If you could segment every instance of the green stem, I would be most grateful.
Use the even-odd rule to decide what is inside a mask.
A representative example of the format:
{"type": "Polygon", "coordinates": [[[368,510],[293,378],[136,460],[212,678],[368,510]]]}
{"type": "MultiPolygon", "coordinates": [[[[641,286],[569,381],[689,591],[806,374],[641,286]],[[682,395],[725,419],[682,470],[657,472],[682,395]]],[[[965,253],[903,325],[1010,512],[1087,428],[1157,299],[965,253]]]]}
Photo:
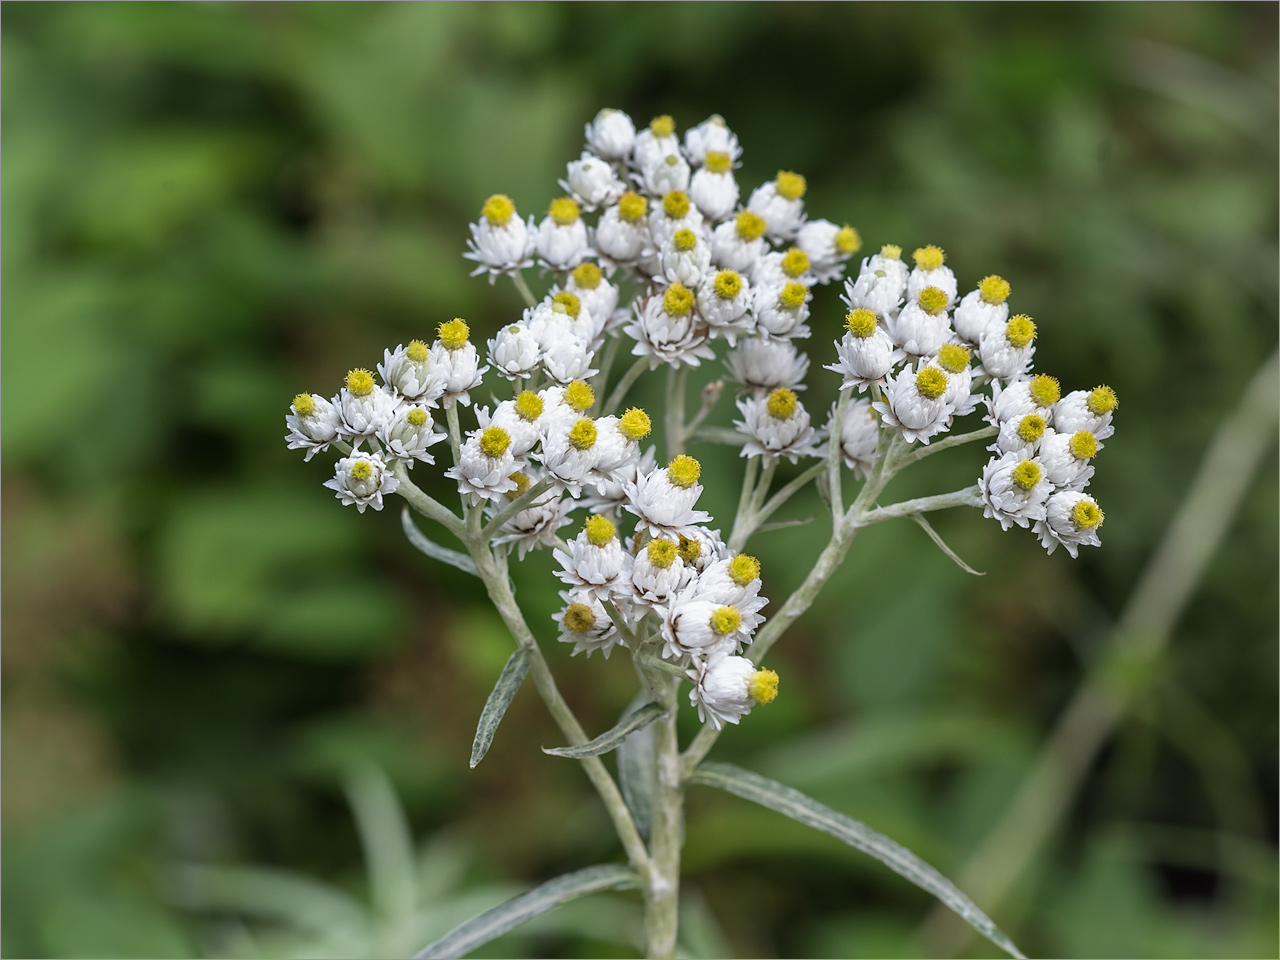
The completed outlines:
{"type": "Polygon", "coordinates": [[[524,279],[522,272],[518,271],[511,275],[513,283],[528,306],[532,307],[538,302],[524,279]]]}
{"type": "Polygon", "coordinates": [[[418,487],[410,480],[403,462],[396,461],[392,467],[393,475],[401,482],[397,491],[416,511],[441,524],[460,539],[465,539],[466,533],[464,521],[418,487]]]}
{"type": "Polygon", "coordinates": [[[759,457],[750,457],[747,461],[739,502],[728,544],[732,550],[739,551],[750,533],[751,517],[750,506],[754,495],[755,483],[760,467],[759,457]]]}
{"type": "Polygon", "coordinates": [[[651,673],[650,679],[666,712],[654,724],[655,779],[651,810],[650,845],[652,856],[651,880],[644,890],[646,956],[652,958],[674,958],[678,925],[681,827],[683,816],[683,795],[680,757],[676,727],[679,678],[651,673]]]}
{"type": "Polygon", "coordinates": [[[605,343],[598,373],[591,384],[597,398],[596,409],[605,414],[611,412],[600,407],[601,399],[608,384],[608,380],[621,342],[621,335],[610,335],[605,343]]]}
{"type": "Polygon", "coordinates": [[[827,463],[818,463],[807,469],[803,473],[786,484],[764,504],[754,517],[756,530],[780,507],[792,496],[828,468],[827,463]]]}
{"type": "Polygon", "coordinates": [[[893,504],[861,514],[854,522],[860,527],[869,526],[892,519],[961,506],[981,506],[978,491],[978,486],[974,486],[950,493],[918,498],[893,504]]]}
{"type": "Polygon", "coordinates": [[[667,406],[664,421],[668,460],[683,453],[685,446],[685,422],[684,417],[687,368],[683,366],[668,368],[667,406]]]}
{"type": "Polygon", "coordinates": [[[897,460],[893,465],[896,471],[910,464],[947,449],[979,440],[991,438],[998,434],[998,429],[992,425],[966,433],[949,436],[934,441],[927,445],[923,445],[917,450],[897,460]]]}
{"type": "Polygon", "coordinates": [[[842,447],[843,427],[852,392],[852,386],[842,389],[832,421],[831,434],[828,438],[827,470],[830,505],[833,518],[844,513],[841,470],[843,456],[842,447]]]}
{"type": "Polygon", "coordinates": [[[549,489],[555,481],[550,477],[544,477],[523,494],[506,503],[492,518],[480,533],[482,538],[487,541],[497,534],[505,522],[517,513],[527,508],[538,497],[549,489]]]}
{"type": "Polygon", "coordinates": [[[641,357],[636,360],[619,381],[610,395],[602,411],[604,416],[612,414],[619,408],[629,389],[639,377],[648,367],[648,357],[641,357]]]}

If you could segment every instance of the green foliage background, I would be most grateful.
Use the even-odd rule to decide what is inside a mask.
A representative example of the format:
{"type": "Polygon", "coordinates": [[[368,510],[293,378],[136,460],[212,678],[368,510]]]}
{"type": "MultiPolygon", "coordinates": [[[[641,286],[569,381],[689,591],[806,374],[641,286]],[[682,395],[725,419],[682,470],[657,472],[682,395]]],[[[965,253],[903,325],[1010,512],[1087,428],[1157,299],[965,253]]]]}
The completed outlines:
{"type": "MultiPolygon", "coordinates": [[[[958,571],[910,523],[873,529],[770,662],[783,676],[782,697],[723,738],[715,753],[788,782],[890,834],[954,877],[1002,813],[1170,521],[1213,431],[1276,341],[1276,8],[1274,4],[257,4],[5,3],[3,14],[3,954],[10,956],[181,956],[260,950],[231,911],[192,910],[173,874],[177,864],[265,864],[363,893],[360,846],[341,785],[353,765],[370,762],[389,772],[419,840],[451,843],[458,890],[494,894],[618,854],[607,824],[576,765],[540,753],[559,738],[535,697],[523,692],[478,771],[465,764],[478,710],[511,647],[475,582],[412,551],[393,510],[358,517],[320,487],[330,465],[285,451],[283,413],[296,391],[334,392],[343,373],[457,315],[485,337],[520,309],[514,290],[467,278],[465,224],[495,191],[540,214],[599,106],[674,115],[682,128],[718,111],[741,136],[747,189],[784,167],[806,173],[812,214],[856,225],[869,245],[939,243],[964,285],[999,271],[1041,327],[1037,364],[1071,389],[1111,383],[1122,405],[1092,488],[1107,512],[1103,546],[1073,562],[974,514],[939,516],[937,527],[985,579],[958,571]]],[[[1276,956],[1277,485],[1274,449],[1164,656],[1135,683],[1137,700],[1046,849],[994,917],[1032,954],[1083,956],[1276,956]]],[[[694,793],[688,822],[687,882],[718,921],[700,940],[743,956],[906,956],[929,905],[923,895],[837,843],[730,798],[694,793]]],[[[633,692],[629,666],[548,653],[588,730],[609,726],[633,692]]],[[[784,597],[815,550],[817,524],[761,537],[767,595],[784,597]]],[[[583,921],[494,945],[496,953],[596,955],[621,949],[583,921]]],[[[982,453],[965,449],[900,484],[903,497],[955,489],[976,477],[982,453]]],[[[833,395],[820,370],[841,310],[829,290],[815,314],[813,410],[833,395]]],[[[556,603],[547,557],[517,571],[532,622],[545,624],[556,603]]],[[[735,479],[706,499],[724,517],[737,495],[733,451],[712,450],[706,472],[735,479]]],[[[323,931],[283,949],[322,951],[323,931]]]]}

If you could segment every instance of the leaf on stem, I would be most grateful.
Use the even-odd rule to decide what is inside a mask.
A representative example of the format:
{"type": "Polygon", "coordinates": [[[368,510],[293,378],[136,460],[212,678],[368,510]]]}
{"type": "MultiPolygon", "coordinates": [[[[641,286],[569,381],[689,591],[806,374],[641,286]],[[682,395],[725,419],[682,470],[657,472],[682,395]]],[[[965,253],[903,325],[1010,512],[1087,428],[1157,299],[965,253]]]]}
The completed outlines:
{"type": "Polygon", "coordinates": [[[480,576],[475,563],[469,556],[434,543],[421,532],[413,522],[408,505],[402,509],[402,525],[407,538],[414,547],[429,556],[474,576],[480,576]]]}
{"type": "Polygon", "coordinates": [[[1024,956],[1006,935],[975,905],[949,881],[912,852],[860,822],[820,803],[801,792],[728,763],[710,762],[701,765],[686,781],[718,788],[786,815],[799,822],[827,833],[878,860],[907,880],[935,896],[981,934],[1012,956],[1019,958],[1024,956]]]}
{"type": "Polygon", "coordinates": [[[648,726],[664,713],[663,708],[656,702],[651,702],[638,709],[625,715],[616,726],[587,743],[575,746],[558,748],[543,748],[543,752],[551,755],[576,759],[599,756],[615,749],[623,742],[628,735],[648,726]]]}
{"type": "Polygon", "coordinates": [[[815,519],[815,515],[811,515],[806,518],[766,523],[757,528],[755,532],[757,534],[779,529],[805,525],[811,522],[815,519]]]}
{"type": "MultiPolygon", "coordinates": [[[[656,776],[654,752],[654,730],[652,726],[647,726],[628,734],[618,748],[616,755],[619,784],[625,802],[642,837],[648,839],[650,831],[652,797],[656,776]]],[[[642,703],[646,693],[642,690],[628,708],[628,714],[636,706],[642,703]]]]}
{"type": "Polygon", "coordinates": [[[941,537],[921,514],[913,514],[912,519],[919,524],[938,547],[954,562],[964,571],[975,576],[985,576],[985,571],[977,571],[968,565],[945,543],[941,537]]]}
{"type": "Polygon", "coordinates": [[[631,870],[623,864],[601,864],[555,878],[482,913],[460,925],[443,937],[423,948],[414,958],[443,958],[460,957],[563,903],[581,896],[607,890],[636,889],[639,884],[631,870]]]}
{"type": "Polygon", "coordinates": [[[470,760],[470,767],[474,769],[487,752],[500,722],[531,666],[531,658],[528,648],[522,645],[509,658],[487,700],[478,723],[470,760]]]}

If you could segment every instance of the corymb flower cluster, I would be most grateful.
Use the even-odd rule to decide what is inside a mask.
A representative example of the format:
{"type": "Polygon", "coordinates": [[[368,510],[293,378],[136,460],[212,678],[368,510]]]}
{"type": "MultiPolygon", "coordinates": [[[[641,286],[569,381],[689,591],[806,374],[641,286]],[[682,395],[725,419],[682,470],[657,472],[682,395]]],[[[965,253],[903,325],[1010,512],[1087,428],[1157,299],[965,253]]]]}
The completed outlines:
{"type": "Polygon", "coordinates": [[[700,463],[683,450],[721,396],[718,383],[704,391],[702,409],[685,421],[682,371],[721,356],[730,379],[740,386],[733,440],[761,480],[758,504],[779,461],[826,460],[865,479],[895,451],[936,441],[960,419],[985,406],[995,443],[972,498],[1003,525],[1033,526],[1047,550],[1097,544],[1102,512],[1085,491],[1117,403],[1107,386],[1062,395],[1055,378],[1031,373],[1037,328],[1030,316],[1010,314],[1010,283],[993,274],[962,295],[940,247],[916,248],[909,267],[898,246],[884,245],[845,280],[845,265],[863,244],[856,229],[806,215],[804,176],[784,170],[743,198],[735,174],[742,151],[734,132],[716,115],[679,135],[671,118],[661,115],[640,131],[621,110],[602,110],[586,128],[586,144],[541,220],[521,218],[512,199],[498,193],[484,202],[465,254],[488,279],[509,275],[530,305],[489,338],[484,366],[465,320],[440,323],[434,343],[419,339],[386,351],[376,373],[353,369],[334,398],[299,393],[286,420],[289,446],[312,455],[333,445],[344,454],[327,484],[344,504],[382,509],[384,496],[411,488],[408,472],[417,462],[433,464],[433,445],[449,438],[462,513],[455,518],[469,548],[503,556],[551,547],[564,584],[558,636],[576,652],[610,652],[619,645],[691,680],[690,700],[716,729],[775,697],[778,677],[744,657],[763,618],[759,562],[728,544],[697,504],[702,488],[700,463]],[[811,335],[810,308],[815,288],[843,279],[846,318],[830,369],[841,377],[841,399],[820,427],[800,399],[811,362],[799,346],[811,335]],[[650,445],[651,417],[624,400],[637,378],[664,365],[670,374],[664,464],[650,445]],[[532,295],[524,272],[539,268],[554,280],[541,300],[532,295]],[[508,395],[487,408],[470,397],[491,372],[486,395],[508,395]],[[623,347],[634,357],[629,370],[610,378],[623,347]],[[475,419],[469,430],[460,421],[461,406],[475,419]],[[578,525],[572,541],[559,533],[568,524],[578,525]]]}

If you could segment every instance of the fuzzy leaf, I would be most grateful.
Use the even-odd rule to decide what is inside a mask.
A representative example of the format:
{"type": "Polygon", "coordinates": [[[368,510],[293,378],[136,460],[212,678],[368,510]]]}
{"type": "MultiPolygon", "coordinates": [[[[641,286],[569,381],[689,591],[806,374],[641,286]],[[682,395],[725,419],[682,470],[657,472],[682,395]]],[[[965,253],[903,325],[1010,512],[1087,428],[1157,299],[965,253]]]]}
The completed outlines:
{"type": "Polygon", "coordinates": [[[922,514],[914,514],[911,518],[919,524],[938,547],[965,572],[977,576],[985,576],[985,572],[976,570],[964,562],[943,540],[922,514]]]}
{"type": "Polygon", "coordinates": [[[617,748],[628,735],[649,725],[662,715],[663,709],[657,702],[651,702],[638,709],[625,715],[615,727],[586,743],[576,746],[557,748],[543,748],[543,752],[551,755],[578,759],[602,755],[617,748]]]}
{"type": "Polygon", "coordinates": [[[487,700],[478,723],[469,765],[473,770],[487,752],[500,722],[530,668],[531,658],[527,648],[521,645],[509,658],[487,700]]]}
{"type": "Polygon", "coordinates": [[[479,576],[475,563],[470,557],[460,552],[438,545],[425,536],[417,527],[412,519],[409,507],[405,506],[402,511],[402,524],[405,533],[411,544],[425,554],[474,576],[479,576]]]}
{"type": "MultiPolygon", "coordinates": [[[[643,837],[648,838],[650,826],[653,788],[656,776],[654,757],[654,729],[650,725],[635,731],[625,737],[617,750],[617,763],[620,789],[637,828],[643,837]]],[[[644,703],[645,693],[641,692],[628,708],[628,713],[644,703]]]]}
{"type": "Polygon", "coordinates": [[[555,878],[482,913],[460,925],[416,954],[415,958],[443,958],[460,957],[563,903],[581,896],[607,890],[635,889],[638,885],[635,875],[624,864],[601,864],[555,878]]]}
{"type": "Polygon", "coordinates": [[[715,787],[779,812],[828,834],[880,861],[904,878],[935,896],[981,934],[1012,956],[1019,958],[1024,956],[1006,935],[975,905],[949,881],[915,854],[864,824],[816,801],[803,793],[731,764],[716,762],[703,763],[687,781],[715,787]]]}

